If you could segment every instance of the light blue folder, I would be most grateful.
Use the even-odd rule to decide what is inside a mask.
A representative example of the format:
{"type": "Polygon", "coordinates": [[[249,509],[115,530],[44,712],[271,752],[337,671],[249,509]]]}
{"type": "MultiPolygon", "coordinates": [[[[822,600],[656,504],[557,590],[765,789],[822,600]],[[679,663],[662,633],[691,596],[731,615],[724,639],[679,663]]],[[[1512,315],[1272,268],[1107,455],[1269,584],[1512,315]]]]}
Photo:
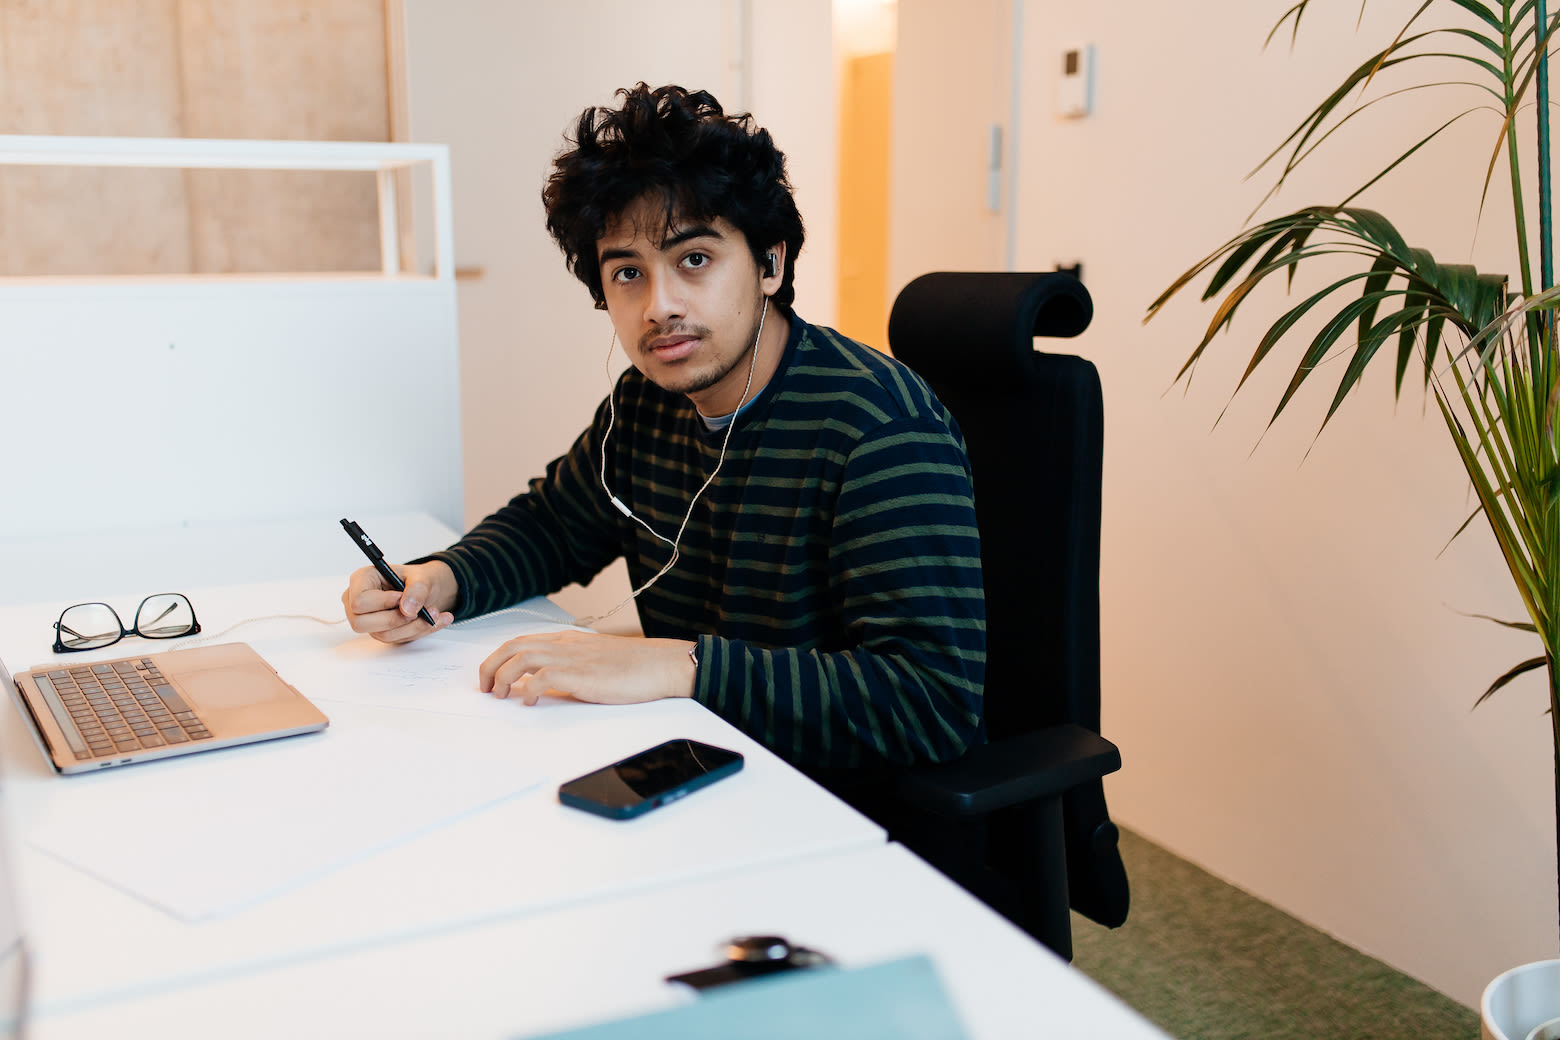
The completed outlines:
{"type": "Polygon", "coordinates": [[[916,956],[856,969],[814,968],[710,989],[689,1005],[632,1018],[536,1037],[531,1040],[816,1040],[969,1040],[928,956],[916,956]]]}

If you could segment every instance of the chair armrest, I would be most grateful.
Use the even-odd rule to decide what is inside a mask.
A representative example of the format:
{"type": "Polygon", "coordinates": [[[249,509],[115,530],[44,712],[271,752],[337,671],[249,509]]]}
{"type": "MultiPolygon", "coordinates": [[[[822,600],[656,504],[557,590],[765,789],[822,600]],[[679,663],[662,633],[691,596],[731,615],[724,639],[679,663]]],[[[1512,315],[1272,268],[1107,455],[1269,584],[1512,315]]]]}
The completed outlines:
{"type": "Polygon", "coordinates": [[[1098,779],[1121,768],[1120,752],[1112,743],[1082,726],[1063,724],[973,748],[957,761],[944,765],[918,767],[902,775],[897,788],[898,798],[945,817],[969,818],[1059,794],[1084,782],[1098,779]]]}

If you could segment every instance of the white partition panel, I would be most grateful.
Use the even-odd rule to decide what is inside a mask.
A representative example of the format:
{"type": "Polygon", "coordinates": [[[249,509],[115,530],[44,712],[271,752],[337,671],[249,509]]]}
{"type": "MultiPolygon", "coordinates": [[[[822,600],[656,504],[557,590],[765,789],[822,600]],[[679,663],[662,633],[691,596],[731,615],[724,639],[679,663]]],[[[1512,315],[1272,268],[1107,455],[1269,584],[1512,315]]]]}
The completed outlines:
{"type": "Polygon", "coordinates": [[[459,372],[448,149],[438,145],[0,136],[0,165],[342,170],[378,170],[386,197],[381,230],[388,247],[382,270],[359,274],[73,279],[0,278],[0,393],[5,394],[8,437],[0,438],[0,474],[10,508],[0,512],[0,560],[25,559],[30,544],[64,534],[112,538],[132,532],[151,534],[355,515],[422,514],[452,529],[464,528],[459,372]],[[392,172],[406,170],[431,174],[433,228],[415,228],[433,242],[434,274],[402,273],[396,251],[392,172]]]}
{"type": "Polygon", "coordinates": [[[13,496],[0,530],[9,537],[294,516],[319,510],[373,512],[424,511],[457,529],[462,523],[458,366],[453,293],[436,280],[359,280],[0,287],[0,375],[10,407],[11,435],[0,442],[0,469],[13,496]]]}

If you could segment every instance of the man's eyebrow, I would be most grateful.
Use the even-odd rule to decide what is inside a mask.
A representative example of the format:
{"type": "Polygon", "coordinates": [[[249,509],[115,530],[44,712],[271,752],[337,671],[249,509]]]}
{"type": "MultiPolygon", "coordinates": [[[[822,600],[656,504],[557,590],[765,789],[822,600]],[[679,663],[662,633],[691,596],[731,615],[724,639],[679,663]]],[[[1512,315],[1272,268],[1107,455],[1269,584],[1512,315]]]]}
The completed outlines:
{"type": "Polygon", "coordinates": [[[723,235],[711,225],[700,224],[691,226],[665,238],[658,247],[663,251],[673,249],[686,242],[697,238],[712,237],[718,239],[724,239],[723,235]]]}
{"type": "MultiPolygon", "coordinates": [[[[697,224],[685,228],[667,236],[658,246],[658,250],[663,252],[671,250],[689,241],[701,238],[714,238],[722,241],[724,237],[713,225],[697,224]]],[[[629,248],[611,248],[598,251],[598,265],[621,259],[638,259],[639,255],[637,251],[629,248]]]]}
{"type": "Polygon", "coordinates": [[[610,261],[621,259],[633,259],[637,258],[637,254],[634,250],[623,248],[601,250],[598,255],[598,264],[604,264],[610,261]]]}

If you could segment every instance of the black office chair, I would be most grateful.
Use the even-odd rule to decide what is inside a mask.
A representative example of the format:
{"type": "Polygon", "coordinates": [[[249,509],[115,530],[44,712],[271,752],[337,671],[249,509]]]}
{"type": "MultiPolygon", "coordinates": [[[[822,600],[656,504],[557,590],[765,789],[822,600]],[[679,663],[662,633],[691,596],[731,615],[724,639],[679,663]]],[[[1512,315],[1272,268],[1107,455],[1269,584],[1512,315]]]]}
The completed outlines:
{"type": "Polygon", "coordinates": [[[1094,364],[1073,355],[1038,353],[1033,337],[1073,337],[1092,319],[1092,300],[1080,280],[1067,274],[932,273],[913,280],[897,297],[888,325],[892,352],[929,382],[963,430],[971,459],[987,606],[988,652],[984,701],[989,741],[950,765],[917,768],[898,777],[887,803],[875,811],[891,834],[1064,957],[1072,955],[1070,907],[1103,925],[1117,927],[1126,919],[1130,891],[1100,779],[1122,765],[1117,747],[1100,736],[1099,572],[1103,422],[1102,390],[1094,364]]]}

